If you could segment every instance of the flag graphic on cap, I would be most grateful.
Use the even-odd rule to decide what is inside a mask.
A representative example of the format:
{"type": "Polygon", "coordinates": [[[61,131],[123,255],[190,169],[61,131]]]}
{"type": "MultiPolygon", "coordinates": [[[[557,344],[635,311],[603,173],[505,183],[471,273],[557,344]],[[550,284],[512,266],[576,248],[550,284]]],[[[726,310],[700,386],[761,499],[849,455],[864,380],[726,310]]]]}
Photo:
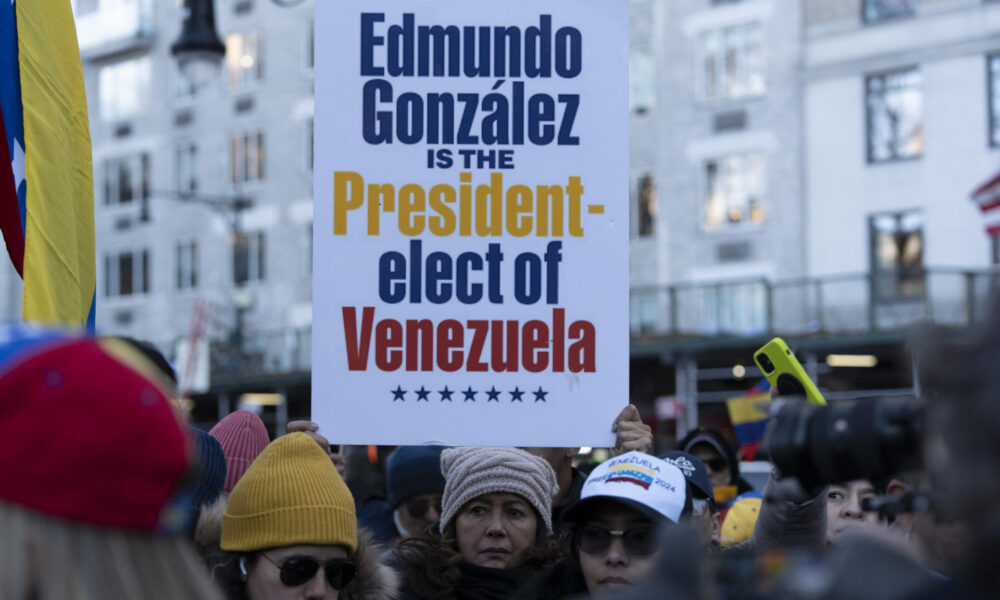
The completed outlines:
{"type": "Polygon", "coordinates": [[[5,143],[0,146],[0,227],[10,259],[24,282],[22,313],[24,321],[94,327],[96,277],[91,149],[85,88],[70,0],[16,1],[0,1],[0,123],[5,143]]]}
{"type": "Polygon", "coordinates": [[[613,466],[610,470],[607,480],[609,482],[619,481],[632,483],[648,489],[654,480],[655,472],[633,464],[625,464],[613,466]]]}

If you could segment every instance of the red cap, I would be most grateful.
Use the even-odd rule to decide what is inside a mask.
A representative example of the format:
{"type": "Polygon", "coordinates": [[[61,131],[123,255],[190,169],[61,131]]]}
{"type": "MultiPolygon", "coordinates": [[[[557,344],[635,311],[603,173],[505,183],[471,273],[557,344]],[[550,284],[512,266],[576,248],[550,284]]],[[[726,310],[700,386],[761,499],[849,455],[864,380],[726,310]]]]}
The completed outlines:
{"type": "Polygon", "coordinates": [[[231,491],[258,455],[267,447],[270,442],[266,428],[259,416],[249,410],[239,410],[227,415],[208,432],[219,441],[226,459],[227,469],[226,479],[223,487],[224,491],[231,491]]]}
{"type": "Polygon", "coordinates": [[[189,444],[165,392],[122,361],[130,351],[106,340],[63,338],[8,357],[0,370],[0,499],[53,516],[103,527],[152,532],[162,528],[164,522],[177,516],[169,514],[179,482],[189,468],[189,444]]]}

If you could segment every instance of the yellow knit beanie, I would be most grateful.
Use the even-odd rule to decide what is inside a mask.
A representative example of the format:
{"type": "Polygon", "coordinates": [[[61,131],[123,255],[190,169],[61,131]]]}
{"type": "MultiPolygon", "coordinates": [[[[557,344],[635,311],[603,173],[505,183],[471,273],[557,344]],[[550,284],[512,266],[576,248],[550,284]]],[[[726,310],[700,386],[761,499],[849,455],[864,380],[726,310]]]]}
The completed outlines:
{"type": "Polygon", "coordinates": [[[276,439],[256,458],[232,491],[223,518],[221,548],[226,551],[250,551],[301,544],[345,546],[351,554],[357,548],[357,524],[353,498],[330,459],[314,441],[304,433],[294,433],[276,439]]]}

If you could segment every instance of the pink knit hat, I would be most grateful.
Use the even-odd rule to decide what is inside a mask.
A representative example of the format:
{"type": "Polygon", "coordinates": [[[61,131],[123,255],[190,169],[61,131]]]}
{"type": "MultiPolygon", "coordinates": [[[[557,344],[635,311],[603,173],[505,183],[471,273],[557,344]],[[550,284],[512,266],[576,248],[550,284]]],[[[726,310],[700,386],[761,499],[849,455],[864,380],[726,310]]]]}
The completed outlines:
{"type": "Polygon", "coordinates": [[[226,459],[227,473],[223,489],[228,492],[232,490],[254,460],[264,449],[269,443],[269,437],[264,424],[256,414],[247,410],[239,410],[227,415],[208,432],[220,442],[226,459]]]}

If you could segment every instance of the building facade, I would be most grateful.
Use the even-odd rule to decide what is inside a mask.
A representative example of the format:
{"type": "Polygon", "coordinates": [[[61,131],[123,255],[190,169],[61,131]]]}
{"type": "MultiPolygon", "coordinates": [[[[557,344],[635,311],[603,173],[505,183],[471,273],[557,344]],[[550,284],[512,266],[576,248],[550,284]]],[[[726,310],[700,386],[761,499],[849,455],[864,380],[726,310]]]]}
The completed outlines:
{"type": "Polygon", "coordinates": [[[98,290],[97,330],[152,341],[172,359],[184,384],[223,399],[218,412],[225,413],[240,391],[278,391],[302,401],[308,382],[311,312],[313,2],[285,9],[265,0],[217,0],[216,22],[227,51],[220,71],[198,87],[184,77],[169,49],[181,26],[182,2],[154,2],[150,0],[79,0],[75,9],[89,102],[94,165],[98,290]]]}
{"type": "MultiPolygon", "coordinates": [[[[1000,3],[980,0],[631,0],[630,243],[632,366],[630,397],[652,421],[657,398],[677,396],[688,408],[679,430],[702,418],[724,420],[723,400],[748,390],[759,378],[751,353],[774,335],[785,336],[829,397],[850,397],[875,390],[904,394],[914,386],[904,345],[909,326],[925,320],[965,327],[983,307],[998,249],[986,235],[969,192],[997,168],[1000,128],[1000,3]],[[826,364],[826,355],[845,352],[873,355],[879,367],[846,369],[826,364]]],[[[313,1],[281,8],[269,0],[215,0],[217,24],[227,50],[220,73],[197,88],[182,76],[168,48],[180,30],[182,1],[76,0],[75,7],[90,106],[98,248],[98,329],[153,341],[175,362],[186,385],[194,385],[196,415],[207,421],[231,409],[242,392],[280,392],[286,399],[269,419],[307,414],[311,360],[313,1]]],[[[15,312],[19,290],[5,284],[0,306],[15,312]]]]}

